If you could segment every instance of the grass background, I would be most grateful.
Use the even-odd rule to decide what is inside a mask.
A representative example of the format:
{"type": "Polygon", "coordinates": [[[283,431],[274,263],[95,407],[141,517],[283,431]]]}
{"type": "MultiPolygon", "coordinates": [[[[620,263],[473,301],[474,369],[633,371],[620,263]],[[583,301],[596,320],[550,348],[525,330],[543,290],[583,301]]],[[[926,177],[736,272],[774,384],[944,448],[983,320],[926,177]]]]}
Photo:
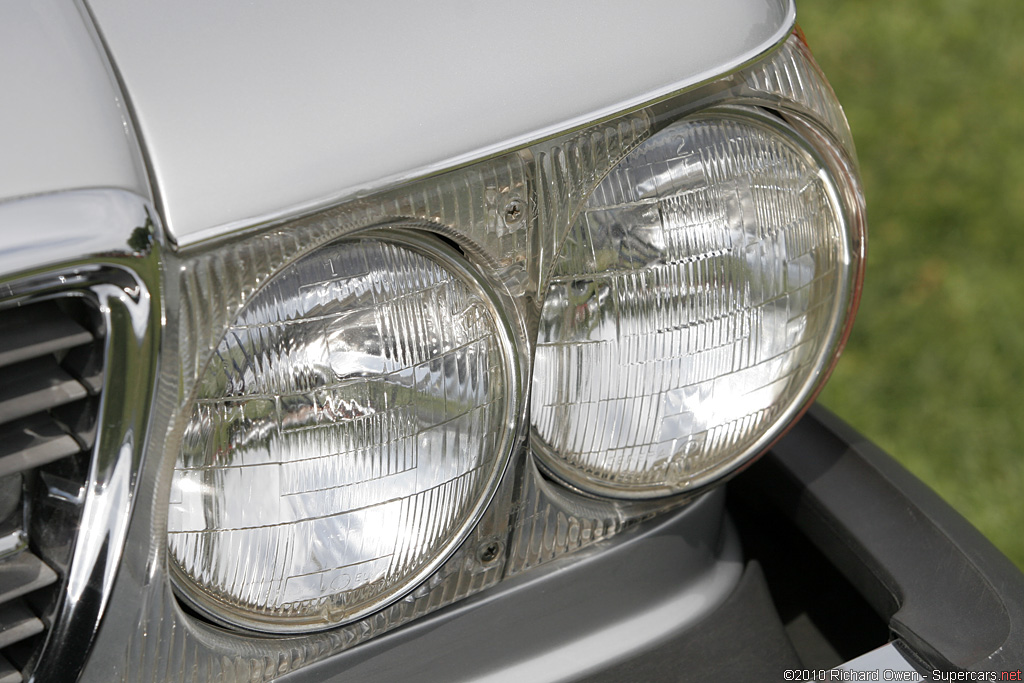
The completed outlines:
{"type": "Polygon", "coordinates": [[[1024,264],[1024,3],[1020,0],[798,0],[798,21],[845,108],[857,144],[868,203],[868,269],[860,312],[849,345],[822,397],[824,403],[900,460],[968,518],[1019,565],[1024,568],[1024,264]]]}

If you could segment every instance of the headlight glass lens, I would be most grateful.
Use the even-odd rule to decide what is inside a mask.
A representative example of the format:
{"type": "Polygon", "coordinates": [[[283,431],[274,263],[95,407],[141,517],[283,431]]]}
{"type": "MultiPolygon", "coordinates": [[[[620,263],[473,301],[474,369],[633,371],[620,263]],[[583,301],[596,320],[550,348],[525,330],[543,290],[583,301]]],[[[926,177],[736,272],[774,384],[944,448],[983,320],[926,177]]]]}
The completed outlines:
{"type": "Polygon", "coordinates": [[[531,408],[534,445],[548,468],[573,485],[595,493],[625,497],[650,497],[682,491],[732,470],[763,449],[810,396],[831,361],[846,318],[848,297],[856,271],[851,264],[851,245],[837,188],[812,151],[779,121],[750,110],[721,110],[677,121],[640,145],[606,176],[587,201],[562,246],[546,291],[538,333],[531,408]]]}
{"type": "Polygon", "coordinates": [[[219,619],[256,630],[283,631],[325,627],[355,619],[396,599],[446,558],[481,513],[506,463],[517,417],[516,364],[513,339],[490,291],[457,253],[427,239],[392,232],[342,240],[307,255],[281,271],[251,298],[225,333],[199,383],[173,475],[168,524],[168,545],[178,587],[192,604],[219,619]]]}

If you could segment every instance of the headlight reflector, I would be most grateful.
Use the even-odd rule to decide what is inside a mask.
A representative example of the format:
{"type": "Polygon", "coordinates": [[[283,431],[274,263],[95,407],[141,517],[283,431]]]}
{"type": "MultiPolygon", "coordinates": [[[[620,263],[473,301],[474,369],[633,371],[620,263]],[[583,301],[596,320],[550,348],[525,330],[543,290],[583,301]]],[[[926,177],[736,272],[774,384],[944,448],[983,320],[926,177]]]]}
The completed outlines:
{"type": "Polygon", "coordinates": [[[839,190],[817,154],[783,122],[751,109],[722,109],[679,120],[637,147],[604,179],[586,203],[562,247],[547,287],[539,328],[532,391],[533,442],[546,467],[571,484],[594,493],[623,497],[649,497],[681,492],[732,471],[765,448],[822,384],[845,330],[857,268],[839,190]]]}
{"type": "Polygon", "coordinates": [[[518,364],[512,335],[493,294],[461,256],[438,241],[395,230],[345,239],[317,250],[284,268],[251,298],[224,335],[200,382],[173,475],[168,524],[168,544],[178,590],[195,606],[219,620],[249,628],[277,632],[323,628],[356,619],[396,599],[439,565],[466,535],[493,493],[510,452],[518,414],[518,364]]]}

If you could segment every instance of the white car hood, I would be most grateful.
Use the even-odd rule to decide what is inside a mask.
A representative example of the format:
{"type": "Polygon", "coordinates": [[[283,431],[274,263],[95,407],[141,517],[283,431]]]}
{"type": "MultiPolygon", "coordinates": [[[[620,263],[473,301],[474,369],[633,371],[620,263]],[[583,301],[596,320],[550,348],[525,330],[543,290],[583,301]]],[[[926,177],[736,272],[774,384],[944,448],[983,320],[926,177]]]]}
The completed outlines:
{"type": "Polygon", "coordinates": [[[431,172],[566,129],[708,79],[745,63],[781,41],[796,18],[791,0],[673,0],[635,4],[609,0],[401,3],[252,1],[245,4],[186,0],[168,3],[87,0],[120,75],[133,110],[170,238],[183,246],[431,172]]]}

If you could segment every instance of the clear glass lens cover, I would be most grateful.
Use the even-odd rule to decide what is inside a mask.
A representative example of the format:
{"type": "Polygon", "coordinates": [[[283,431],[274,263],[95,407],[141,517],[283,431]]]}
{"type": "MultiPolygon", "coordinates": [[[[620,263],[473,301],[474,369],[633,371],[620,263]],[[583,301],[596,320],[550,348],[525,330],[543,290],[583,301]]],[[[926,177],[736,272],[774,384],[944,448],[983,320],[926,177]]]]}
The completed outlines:
{"type": "Polygon", "coordinates": [[[310,630],[349,621],[394,600],[437,566],[463,537],[483,509],[506,463],[516,418],[516,371],[511,339],[489,293],[451,251],[391,234],[340,241],[311,253],[280,272],[248,302],[224,336],[199,383],[173,476],[168,522],[168,545],[179,588],[193,604],[227,621],[262,631],[310,630]]]}
{"type": "Polygon", "coordinates": [[[629,497],[657,496],[682,491],[732,469],[761,450],[808,399],[832,357],[845,317],[852,276],[849,239],[835,186],[814,155],[782,125],[767,118],[723,111],[679,120],[640,145],[612,170],[589,198],[563,244],[547,287],[538,332],[531,402],[533,442],[547,467],[566,480],[590,492],[629,497]]]}

